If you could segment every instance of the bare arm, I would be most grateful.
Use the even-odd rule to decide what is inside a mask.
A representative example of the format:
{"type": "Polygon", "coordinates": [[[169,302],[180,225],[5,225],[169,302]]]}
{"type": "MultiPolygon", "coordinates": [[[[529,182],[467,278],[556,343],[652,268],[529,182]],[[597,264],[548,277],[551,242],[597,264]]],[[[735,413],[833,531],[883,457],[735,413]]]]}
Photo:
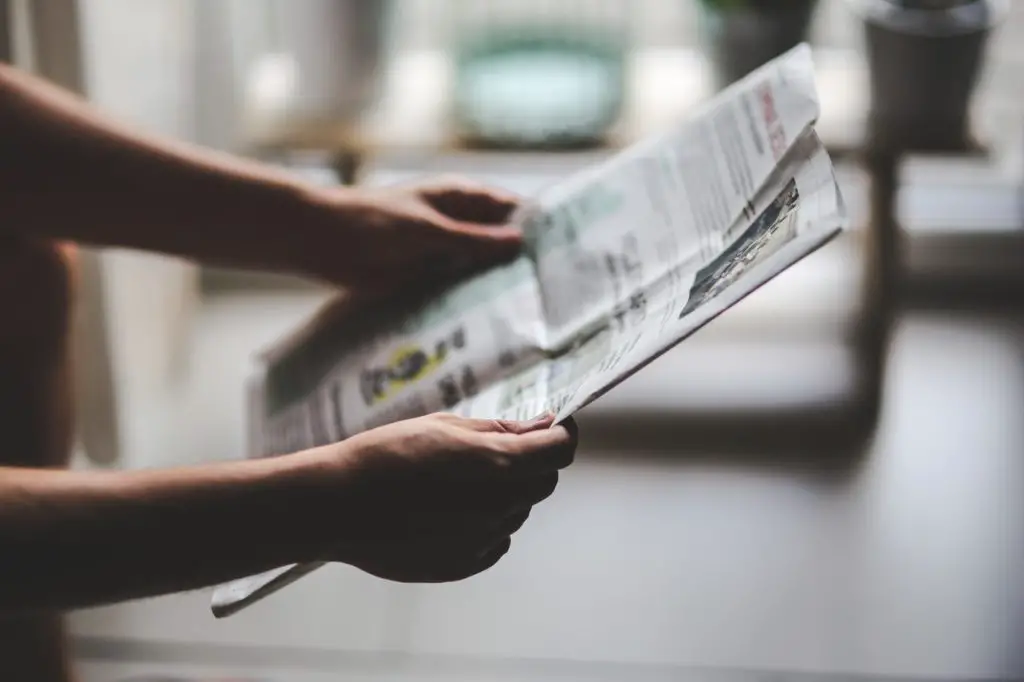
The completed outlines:
{"type": "Polygon", "coordinates": [[[15,69],[0,65],[0,235],[66,240],[100,246],[117,246],[154,251],[226,266],[291,273],[358,287],[395,287],[407,282],[422,285],[424,278],[457,274],[515,256],[522,240],[518,229],[503,224],[517,205],[517,199],[491,189],[452,181],[378,190],[359,188],[323,188],[302,183],[277,169],[229,155],[134,132],[107,119],[76,96],[15,69]]]}
{"type": "Polygon", "coordinates": [[[255,163],[179,143],[134,133],[100,115],[84,101],[42,80],[0,64],[0,230],[14,230],[31,237],[57,238],[97,245],[137,248],[206,260],[260,268],[301,270],[301,257],[293,252],[321,226],[303,217],[312,216],[310,190],[284,174],[255,163]]]}
{"type": "Polygon", "coordinates": [[[73,608],[197,588],[317,555],[316,544],[304,524],[290,522],[304,517],[317,464],[308,453],[285,457],[175,470],[106,473],[0,468],[0,613],[73,608]]]}
{"type": "Polygon", "coordinates": [[[508,550],[511,535],[525,522],[531,508],[554,492],[559,470],[571,464],[577,443],[573,424],[554,427],[550,416],[527,423],[469,420],[447,415],[432,415],[366,431],[344,442],[287,456],[173,470],[106,473],[0,468],[0,618],[10,614],[74,608],[198,588],[291,563],[334,561],[347,563],[385,579],[407,582],[456,581],[490,568],[508,550]]]}

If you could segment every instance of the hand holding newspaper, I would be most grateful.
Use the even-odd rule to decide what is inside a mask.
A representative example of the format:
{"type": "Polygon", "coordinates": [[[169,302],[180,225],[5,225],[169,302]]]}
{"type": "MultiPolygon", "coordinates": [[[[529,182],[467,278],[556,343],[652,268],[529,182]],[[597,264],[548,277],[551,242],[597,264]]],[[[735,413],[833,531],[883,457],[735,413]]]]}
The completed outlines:
{"type": "MultiPolygon", "coordinates": [[[[366,311],[342,321],[318,319],[268,353],[250,391],[251,456],[296,451],[344,439],[377,426],[438,411],[480,418],[528,419],[548,411],[565,420],[782,271],[836,236],[845,226],[845,211],[829,157],[815,130],[819,109],[810,49],[803,44],[726,90],[685,121],[542,193],[516,217],[526,236],[526,249],[516,261],[473,278],[412,309],[400,311],[366,311]]],[[[315,570],[320,564],[284,567],[222,586],[215,591],[212,604],[215,616],[227,616],[315,570]]]]}

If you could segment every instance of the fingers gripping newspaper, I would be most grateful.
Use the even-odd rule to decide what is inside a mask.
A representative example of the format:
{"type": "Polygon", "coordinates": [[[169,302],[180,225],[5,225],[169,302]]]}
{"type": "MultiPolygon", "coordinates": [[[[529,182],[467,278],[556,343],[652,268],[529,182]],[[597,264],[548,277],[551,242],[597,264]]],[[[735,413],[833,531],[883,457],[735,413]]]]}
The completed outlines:
{"type": "MultiPolygon", "coordinates": [[[[410,311],[356,315],[334,324],[317,321],[270,352],[250,390],[252,456],[290,452],[341,440],[366,429],[440,410],[478,418],[528,419],[549,411],[563,421],[844,229],[845,212],[829,156],[814,129],[819,113],[810,48],[803,44],[737,83],[673,129],[645,141],[541,194],[517,216],[528,241],[520,259],[464,282],[410,311]]],[[[289,566],[224,585],[215,591],[212,606],[216,616],[227,616],[318,568],[319,564],[289,566]]]]}

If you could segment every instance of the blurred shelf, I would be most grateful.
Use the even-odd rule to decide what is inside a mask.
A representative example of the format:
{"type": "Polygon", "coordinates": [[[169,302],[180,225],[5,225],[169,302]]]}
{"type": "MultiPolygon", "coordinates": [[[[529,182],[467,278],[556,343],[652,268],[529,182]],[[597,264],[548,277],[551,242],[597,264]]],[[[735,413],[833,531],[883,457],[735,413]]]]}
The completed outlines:
{"type": "MultiPolygon", "coordinates": [[[[449,54],[442,50],[408,50],[395,54],[383,74],[382,96],[359,123],[313,128],[281,128],[250,132],[248,145],[258,152],[287,149],[326,149],[358,154],[401,151],[416,153],[460,148],[451,117],[452,65],[449,54]]],[[[709,71],[702,51],[688,48],[656,47],[633,50],[627,62],[627,88],[624,114],[607,139],[609,148],[619,148],[675,123],[713,95],[709,71]]],[[[819,130],[826,143],[837,148],[854,148],[863,138],[867,105],[867,82],[864,62],[857,50],[818,48],[815,52],[822,106],[819,130]]]]}

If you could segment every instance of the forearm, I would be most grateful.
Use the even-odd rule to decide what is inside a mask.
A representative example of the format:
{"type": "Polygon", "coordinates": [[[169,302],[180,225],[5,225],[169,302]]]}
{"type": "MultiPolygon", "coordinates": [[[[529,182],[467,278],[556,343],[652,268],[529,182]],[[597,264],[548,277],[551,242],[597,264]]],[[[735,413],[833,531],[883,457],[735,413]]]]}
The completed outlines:
{"type": "Polygon", "coordinates": [[[287,261],[287,251],[297,249],[318,226],[302,217],[312,214],[309,188],[285,174],[235,157],[134,133],[103,118],[84,102],[34,77],[0,65],[0,230],[20,232],[29,236],[64,239],[97,245],[138,248],[203,260],[258,268],[287,261]]]}
{"type": "Polygon", "coordinates": [[[317,463],[307,453],[282,457],[176,470],[105,473],[0,468],[0,615],[28,611],[83,607],[198,588],[290,563],[316,558],[319,549],[308,524],[294,523],[313,502],[312,487],[323,484],[317,463]]]}

